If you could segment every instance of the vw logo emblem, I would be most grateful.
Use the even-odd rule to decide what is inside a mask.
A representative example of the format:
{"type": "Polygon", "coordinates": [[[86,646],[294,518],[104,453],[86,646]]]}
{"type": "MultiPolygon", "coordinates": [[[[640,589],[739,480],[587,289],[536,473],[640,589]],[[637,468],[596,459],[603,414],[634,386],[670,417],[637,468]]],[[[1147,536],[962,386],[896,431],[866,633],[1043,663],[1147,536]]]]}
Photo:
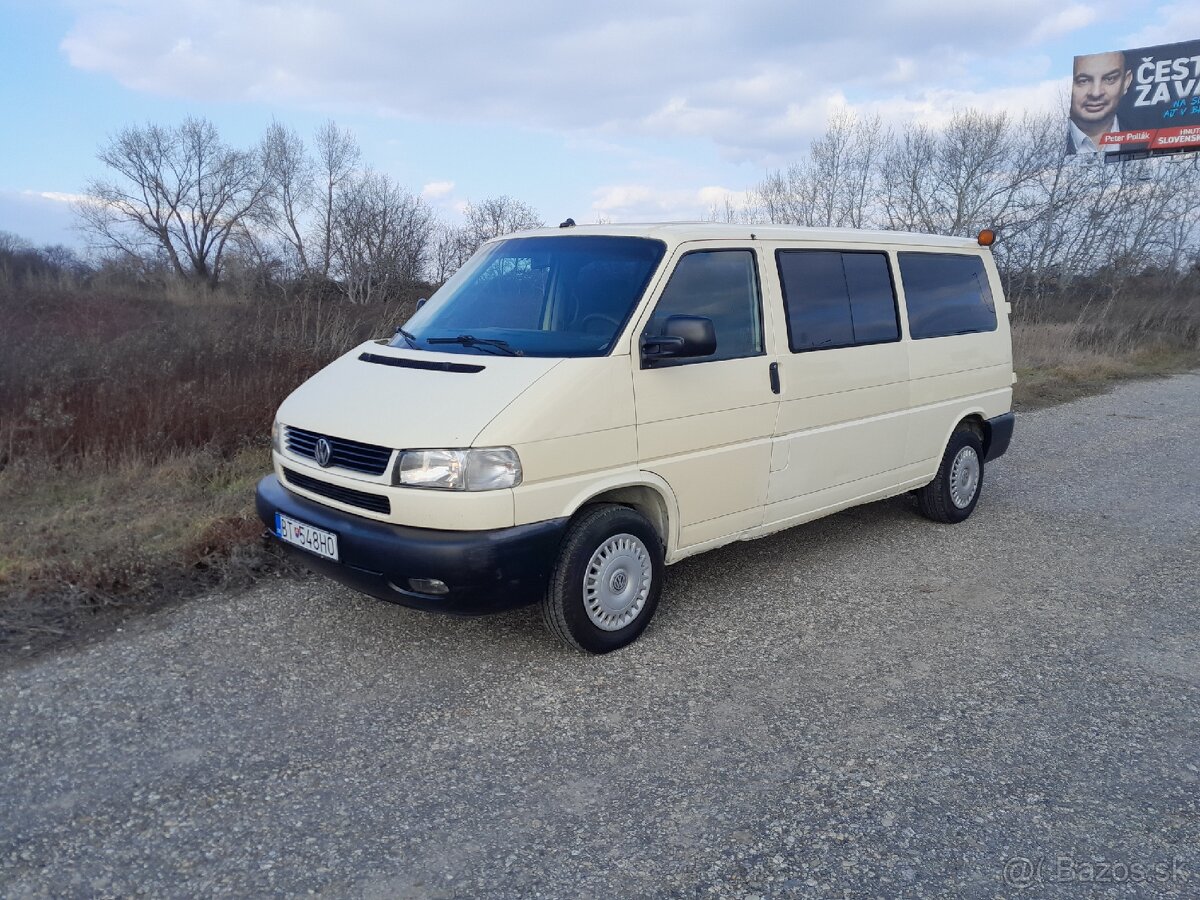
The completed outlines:
{"type": "Polygon", "coordinates": [[[328,440],[324,438],[319,438],[315,445],[315,458],[317,463],[322,467],[329,467],[331,460],[332,448],[328,440]]]}
{"type": "Polygon", "coordinates": [[[612,577],[610,584],[611,589],[615,593],[621,593],[626,587],[628,583],[628,576],[622,571],[617,571],[612,577]]]}

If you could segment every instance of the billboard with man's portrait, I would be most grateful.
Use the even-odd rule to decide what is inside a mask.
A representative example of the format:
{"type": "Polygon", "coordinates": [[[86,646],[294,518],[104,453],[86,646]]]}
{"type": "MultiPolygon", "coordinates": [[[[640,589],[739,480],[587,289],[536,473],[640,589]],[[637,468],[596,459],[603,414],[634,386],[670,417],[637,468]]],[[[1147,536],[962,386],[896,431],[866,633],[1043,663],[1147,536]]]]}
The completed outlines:
{"type": "Polygon", "coordinates": [[[1074,60],[1066,146],[1067,154],[1181,150],[1200,148],[1200,40],[1076,56],[1074,60]]]}

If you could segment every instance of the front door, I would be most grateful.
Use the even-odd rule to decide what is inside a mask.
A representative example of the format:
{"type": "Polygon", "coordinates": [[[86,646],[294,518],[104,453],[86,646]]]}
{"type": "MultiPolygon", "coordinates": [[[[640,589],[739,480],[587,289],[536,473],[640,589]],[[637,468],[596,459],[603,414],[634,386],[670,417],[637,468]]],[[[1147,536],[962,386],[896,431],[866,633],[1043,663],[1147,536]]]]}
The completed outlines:
{"type": "Polygon", "coordinates": [[[674,557],[735,538],[762,523],[778,398],[772,387],[773,328],[762,300],[758,252],[750,242],[742,246],[723,243],[719,250],[699,241],[677,249],[672,274],[657,300],[644,317],[636,335],[659,335],[667,318],[673,315],[703,316],[712,320],[716,334],[716,352],[696,359],[641,361],[636,340],[632,354],[640,467],[661,476],[673,489],[679,506],[679,536],[674,557]]]}

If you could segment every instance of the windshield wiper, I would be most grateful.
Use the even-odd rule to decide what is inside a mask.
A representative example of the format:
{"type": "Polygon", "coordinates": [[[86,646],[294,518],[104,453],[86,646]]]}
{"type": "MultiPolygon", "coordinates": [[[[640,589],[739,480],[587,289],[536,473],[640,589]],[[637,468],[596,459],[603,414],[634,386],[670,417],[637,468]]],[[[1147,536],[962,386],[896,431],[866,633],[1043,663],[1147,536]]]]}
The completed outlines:
{"type": "Polygon", "coordinates": [[[402,326],[397,326],[395,333],[403,337],[411,348],[417,349],[416,338],[409,332],[405,330],[402,326]]]}
{"type": "Polygon", "coordinates": [[[478,347],[483,349],[495,348],[508,355],[521,356],[523,352],[515,349],[506,341],[494,339],[480,339],[468,334],[461,334],[455,337],[435,338],[425,338],[426,344],[459,344],[466,347],[473,348],[478,347]]]}

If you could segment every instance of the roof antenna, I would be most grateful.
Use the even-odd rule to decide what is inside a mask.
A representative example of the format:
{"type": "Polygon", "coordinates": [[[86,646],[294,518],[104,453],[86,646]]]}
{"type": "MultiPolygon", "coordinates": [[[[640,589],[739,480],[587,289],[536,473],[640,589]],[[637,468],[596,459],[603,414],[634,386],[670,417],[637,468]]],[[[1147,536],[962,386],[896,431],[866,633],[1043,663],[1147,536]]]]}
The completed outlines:
{"type": "Polygon", "coordinates": [[[576,223],[573,218],[568,218],[560,224],[559,228],[572,228],[576,226],[576,223]]]}

